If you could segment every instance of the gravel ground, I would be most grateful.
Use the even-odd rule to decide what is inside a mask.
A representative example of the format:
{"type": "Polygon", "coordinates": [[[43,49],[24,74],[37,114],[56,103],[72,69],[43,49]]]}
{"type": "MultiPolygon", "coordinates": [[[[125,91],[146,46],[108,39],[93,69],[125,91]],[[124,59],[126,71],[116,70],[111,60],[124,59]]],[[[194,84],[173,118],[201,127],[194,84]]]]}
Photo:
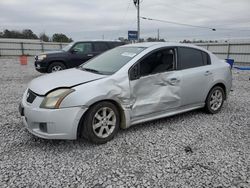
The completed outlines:
{"type": "Polygon", "coordinates": [[[23,126],[18,111],[19,102],[28,82],[41,74],[35,71],[31,59],[27,66],[20,66],[17,59],[2,59],[0,61],[0,139],[0,187],[218,187],[240,187],[245,188],[250,186],[250,90],[249,71],[234,71],[234,86],[229,98],[221,112],[215,115],[208,115],[199,110],[135,126],[119,132],[115,139],[103,145],[97,146],[83,140],[69,141],[44,140],[31,135],[23,126]]]}

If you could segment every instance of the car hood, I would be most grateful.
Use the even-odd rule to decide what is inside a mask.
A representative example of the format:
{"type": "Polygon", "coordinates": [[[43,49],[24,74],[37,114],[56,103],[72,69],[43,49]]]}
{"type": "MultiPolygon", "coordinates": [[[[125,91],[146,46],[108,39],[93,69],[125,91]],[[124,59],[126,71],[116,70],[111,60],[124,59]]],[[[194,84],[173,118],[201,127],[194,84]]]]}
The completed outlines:
{"type": "Polygon", "coordinates": [[[58,50],[60,51],[47,51],[41,54],[51,55],[61,53],[65,51],[62,50],[58,50]]]}
{"type": "Polygon", "coordinates": [[[69,69],[62,71],[57,72],[38,77],[31,81],[28,87],[28,88],[39,95],[46,95],[48,92],[57,88],[70,87],[71,87],[82,84],[101,79],[101,78],[108,77],[105,75],[101,75],[89,72],[84,71],[79,69],[73,68],[74,69],[69,69]]]}

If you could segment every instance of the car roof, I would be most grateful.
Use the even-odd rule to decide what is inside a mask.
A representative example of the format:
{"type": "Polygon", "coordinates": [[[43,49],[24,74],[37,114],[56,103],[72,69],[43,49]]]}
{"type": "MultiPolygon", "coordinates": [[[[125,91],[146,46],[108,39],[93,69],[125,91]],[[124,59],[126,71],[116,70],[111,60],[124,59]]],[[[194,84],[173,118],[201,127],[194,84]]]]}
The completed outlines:
{"type": "Polygon", "coordinates": [[[179,47],[188,47],[198,49],[204,51],[208,53],[211,53],[204,48],[191,44],[184,43],[172,42],[141,42],[143,43],[138,43],[130,44],[122,46],[120,47],[136,47],[149,48],[153,47],[157,48],[166,47],[174,47],[172,46],[179,47]]]}
{"type": "Polygon", "coordinates": [[[87,40],[85,41],[74,41],[74,43],[85,42],[104,42],[117,43],[123,43],[121,41],[109,40],[87,40]]]}
{"type": "Polygon", "coordinates": [[[141,42],[143,43],[139,43],[129,44],[125,46],[136,47],[146,47],[144,48],[153,47],[151,46],[162,44],[166,42],[141,42]]]}

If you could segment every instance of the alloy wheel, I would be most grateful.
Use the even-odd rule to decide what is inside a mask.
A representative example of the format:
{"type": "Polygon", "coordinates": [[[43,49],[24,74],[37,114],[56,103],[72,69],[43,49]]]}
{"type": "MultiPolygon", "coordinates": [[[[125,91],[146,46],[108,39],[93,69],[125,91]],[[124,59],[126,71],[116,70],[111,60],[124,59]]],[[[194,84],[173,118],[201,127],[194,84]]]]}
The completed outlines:
{"type": "Polygon", "coordinates": [[[100,138],[106,138],[112,134],[115,128],[116,124],[116,116],[114,111],[110,108],[106,107],[102,107],[96,112],[93,118],[92,125],[93,130],[95,135],[100,138]]]}
{"type": "Polygon", "coordinates": [[[221,106],[223,102],[223,94],[221,90],[217,89],[216,90],[215,89],[211,95],[210,101],[209,103],[212,110],[217,111],[221,106]]]}
{"type": "Polygon", "coordinates": [[[51,72],[57,72],[63,70],[61,66],[57,65],[56,65],[52,67],[51,72]]]}

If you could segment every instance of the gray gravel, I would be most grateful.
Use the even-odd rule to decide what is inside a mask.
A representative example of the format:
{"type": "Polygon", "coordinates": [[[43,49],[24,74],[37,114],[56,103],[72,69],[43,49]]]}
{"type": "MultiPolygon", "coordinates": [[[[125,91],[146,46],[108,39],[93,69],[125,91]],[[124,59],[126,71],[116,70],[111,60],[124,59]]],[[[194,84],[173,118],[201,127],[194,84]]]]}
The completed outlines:
{"type": "Polygon", "coordinates": [[[40,75],[34,68],[31,59],[28,66],[20,66],[17,59],[2,59],[0,61],[0,139],[0,187],[218,187],[250,187],[250,80],[250,71],[234,71],[234,86],[229,98],[221,112],[215,115],[208,115],[199,110],[135,126],[119,132],[115,139],[104,145],[97,146],[83,140],[67,141],[44,140],[31,135],[23,126],[17,109],[21,96],[30,80],[40,75]]]}

